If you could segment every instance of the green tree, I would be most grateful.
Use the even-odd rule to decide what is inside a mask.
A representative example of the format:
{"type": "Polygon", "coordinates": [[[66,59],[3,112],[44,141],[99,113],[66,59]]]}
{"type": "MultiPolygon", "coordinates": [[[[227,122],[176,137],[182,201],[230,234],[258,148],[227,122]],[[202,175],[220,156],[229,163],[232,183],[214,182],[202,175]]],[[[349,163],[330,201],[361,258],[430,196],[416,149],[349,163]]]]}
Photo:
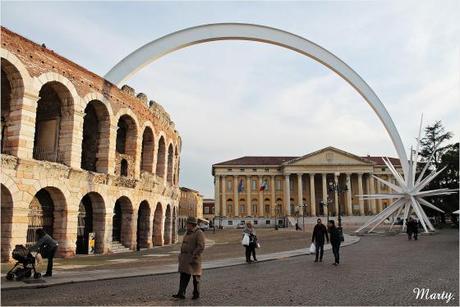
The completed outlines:
{"type": "Polygon", "coordinates": [[[433,162],[435,169],[439,169],[442,154],[449,149],[451,145],[444,145],[445,142],[452,138],[453,135],[452,132],[446,132],[444,127],[441,121],[436,121],[433,125],[425,127],[425,136],[421,140],[421,156],[424,157],[424,162],[433,162]],[[428,159],[432,159],[431,161],[428,159]]]}

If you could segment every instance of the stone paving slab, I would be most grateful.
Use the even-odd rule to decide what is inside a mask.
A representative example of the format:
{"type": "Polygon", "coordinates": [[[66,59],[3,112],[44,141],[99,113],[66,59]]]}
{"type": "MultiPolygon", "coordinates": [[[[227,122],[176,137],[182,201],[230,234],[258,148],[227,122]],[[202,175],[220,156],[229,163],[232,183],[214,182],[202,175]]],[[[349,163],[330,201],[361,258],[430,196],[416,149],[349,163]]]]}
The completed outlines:
{"type": "MultiPolygon", "coordinates": [[[[51,278],[45,278],[41,281],[36,283],[25,281],[7,281],[3,273],[1,280],[1,287],[2,291],[15,289],[34,288],[40,288],[58,285],[92,281],[115,279],[133,277],[157,275],[177,273],[177,263],[173,264],[166,264],[148,267],[136,268],[134,263],[132,268],[111,270],[112,269],[98,269],[81,272],[76,271],[68,272],[63,271],[59,272],[51,278]]],[[[258,257],[259,262],[263,262],[298,256],[309,255],[310,253],[308,248],[305,248],[288,251],[278,252],[260,255],[258,257]]],[[[203,263],[203,269],[212,269],[246,264],[245,257],[237,257],[218,260],[207,261],[203,263]]],[[[356,243],[361,239],[357,236],[352,236],[344,234],[345,240],[341,246],[347,246],[356,243]]],[[[331,244],[326,244],[323,250],[331,250],[331,244]]]]}

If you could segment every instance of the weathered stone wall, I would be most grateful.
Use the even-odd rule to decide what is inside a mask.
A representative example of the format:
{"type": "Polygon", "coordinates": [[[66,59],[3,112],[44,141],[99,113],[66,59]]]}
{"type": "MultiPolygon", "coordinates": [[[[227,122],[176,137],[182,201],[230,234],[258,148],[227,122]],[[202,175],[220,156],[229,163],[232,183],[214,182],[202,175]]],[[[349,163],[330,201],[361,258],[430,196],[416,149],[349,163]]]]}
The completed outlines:
{"type": "Polygon", "coordinates": [[[122,210],[121,232],[125,246],[134,249],[141,237],[141,248],[173,242],[177,239],[175,228],[177,223],[173,220],[177,211],[180,195],[178,185],[181,139],[166,111],[156,102],[148,102],[148,98],[142,92],[136,96],[134,90],[128,87],[121,89],[86,69],[41,46],[2,27],[1,38],[2,77],[6,77],[1,87],[9,94],[2,98],[2,163],[1,183],[2,187],[2,260],[8,258],[15,244],[25,244],[31,203],[37,193],[44,188],[49,194],[54,207],[53,218],[53,234],[59,241],[59,256],[75,255],[78,223],[79,205],[83,197],[88,196],[91,202],[93,218],[93,230],[96,234],[96,251],[106,253],[112,249],[112,224],[115,203],[122,198],[127,210],[122,210]],[[57,108],[52,118],[59,118],[56,139],[60,154],[54,159],[44,156],[34,158],[34,151],[37,135],[37,111],[39,103],[43,108],[48,104],[57,108]],[[116,152],[116,143],[118,123],[121,117],[130,119],[128,152],[121,154],[116,152]],[[128,163],[127,176],[120,176],[120,161],[125,158],[128,163]],[[166,148],[172,148],[172,163],[166,163],[168,158],[166,148]],[[144,135],[149,135],[148,146],[142,146],[144,135]],[[92,134],[90,129],[83,133],[85,125],[98,129],[92,134]],[[44,104],[40,99],[45,97],[44,88],[50,91],[44,104]],[[161,166],[161,178],[156,172],[159,159],[161,166]],[[89,149],[89,155],[85,156],[82,164],[82,153],[89,149]],[[83,170],[81,165],[92,166],[86,167],[97,171],[83,170]],[[164,142],[160,152],[158,141],[164,142]],[[144,208],[139,212],[139,207],[142,202],[144,208]],[[150,151],[142,154],[142,149],[150,151]],[[152,132],[144,134],[146,129],[152,132]]]}

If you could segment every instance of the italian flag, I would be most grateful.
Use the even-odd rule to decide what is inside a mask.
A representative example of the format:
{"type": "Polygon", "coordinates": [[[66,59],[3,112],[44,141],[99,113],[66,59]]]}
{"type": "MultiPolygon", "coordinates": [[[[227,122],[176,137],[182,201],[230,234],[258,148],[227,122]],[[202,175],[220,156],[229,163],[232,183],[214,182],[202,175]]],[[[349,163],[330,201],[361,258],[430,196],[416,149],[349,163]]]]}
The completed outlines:
{"type": "Polygon", "coordinates": [[[259,191],[264,191],[268,189],[268,186],[267,181],[264,181],[260,187],[259,191]]]}

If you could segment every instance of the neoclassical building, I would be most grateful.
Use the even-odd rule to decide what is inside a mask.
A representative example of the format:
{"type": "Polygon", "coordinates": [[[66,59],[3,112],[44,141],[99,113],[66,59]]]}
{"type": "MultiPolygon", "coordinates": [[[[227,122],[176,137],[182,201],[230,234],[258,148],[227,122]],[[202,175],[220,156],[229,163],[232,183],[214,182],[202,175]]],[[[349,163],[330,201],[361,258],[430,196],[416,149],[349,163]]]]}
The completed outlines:
{"type": "MultiPolygon", "coordinates": [[[[254,223],[274,224],[274,218],[302,216],[322,216],[328,214],[335,217],[340,211],[340,215],[371,215],[381,211],[388,205],[388,201],[371,201],[360,199],[357,195],[379,192],[388,192],[385,186],[371,176],[374,175],[390,181],[395,180],[380,157],[360,157],[333,147],[328,147],[300,157],[282,157],[248,156],[212,165],[212,173],[214,177],[215,201],[215,216],[223,220],[223,226],[230,226],[246,217],[257,218],[254,223]],[[335,185],[340,189],[331,189],[335,185]]],[[[390,158],[398,171],[403,172],[398,159],[390,158]]]]}
{"type": "Polygon", "coordinates": [[[71,256],[77,253],[88,253],[88,234],[95,234],[95,253],[108,253],[121,246],[127,249],[148,248],[154,245],[169,244],[177,240],[177,215],[180,194],[178,185],[181,144],[181,138],[169,116],[159,104],[149,100],[145,94],[136,94],[132,88],[124,86],[120,89],[103,78],[68,60],[52,51],[2,27],[1,32],[1,156],[2,163],[1,182],[1,260],[7,260],[16,244],[32,244],[35,240],[35,229],[43,228],[59,241],[58,255],[71,256]]]}

